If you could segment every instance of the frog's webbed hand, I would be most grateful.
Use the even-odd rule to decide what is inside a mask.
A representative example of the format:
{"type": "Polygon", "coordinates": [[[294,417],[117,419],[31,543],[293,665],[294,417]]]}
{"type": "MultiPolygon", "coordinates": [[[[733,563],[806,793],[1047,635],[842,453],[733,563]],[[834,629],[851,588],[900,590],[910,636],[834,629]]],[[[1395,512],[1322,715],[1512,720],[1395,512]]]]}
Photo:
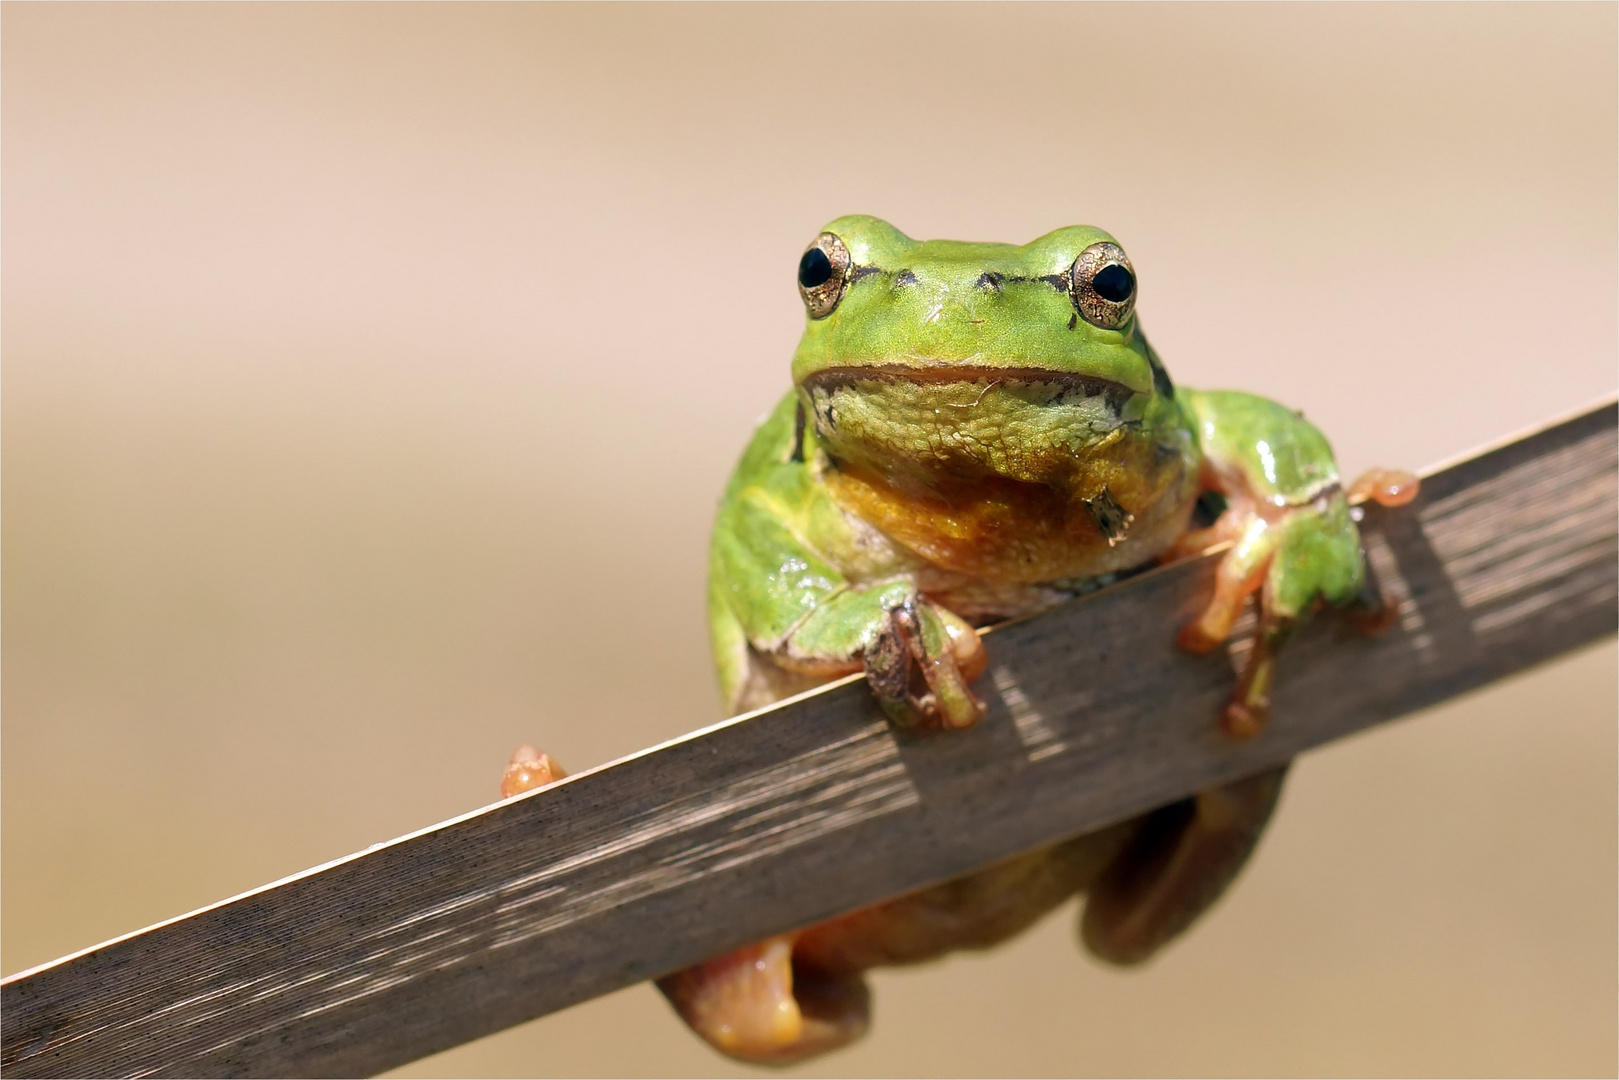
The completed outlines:
{"type": "Polygon", "coordinates": [[[967,685],[984,670],[985,656],[975,630],[961,618],[924,598],[909,574],[899,574],[871,583],[851,582],[793,531],[787,511],[764,498],[743,497],[725,509],[727,518],[716,532],[710,572],[710,621],[727,705],[738,711],[756,707],[836,677],[863,670],[878,701],[894,723],[909,727],[965,728],[980,720],[985,708],[967,685]]]}
{"type": "Polygon", "coordinates": [[[914,582],[899,581],[885,585],[850,590],[829,599],[790,636],[781,657],[789,666],[805,658],[859,658],[874,696],[891,720],[902,727],[961,729],[979,722],[985,707],[967,685],[983,671],[987,658],[974,628],[954,614],[919,597],[914,582]]]}
{"type": "MultiPolygon", "coordinates": [[[[1183,629],[1179,642],[1189,650],[1207,653],[1227,639],[1248,598],[1258,592],[1260,603],[1259,627],[1222,720],[1227,732],[1240,738],[1256,735],[1267,722],[1278,651],[1305,615],[1320,601],[1339,606],[1387,607],[1369,595],[1361,541],[1326,439],[1299,415],[1265,399],[1233,392],[1187,393],[1198,420],[1205,458],[1204,483],[1226,496],[1227,508],[1211,528],[1185,536],[1173,554],[1191,554],[1201,543],[1233,542],[1217,569],[1214,594],[1201,614],[1183,629]]],[[[1397,506],[1415,496],[1418,480],[1409,474],[1378,470],[1359,480],[1351,492],[1397,506]]]]}

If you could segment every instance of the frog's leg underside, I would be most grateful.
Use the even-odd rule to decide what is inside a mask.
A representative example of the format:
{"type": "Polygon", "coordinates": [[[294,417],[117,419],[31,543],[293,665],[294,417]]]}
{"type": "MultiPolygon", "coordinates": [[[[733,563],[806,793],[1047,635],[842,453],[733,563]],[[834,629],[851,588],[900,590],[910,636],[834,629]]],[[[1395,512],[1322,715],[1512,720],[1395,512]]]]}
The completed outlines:
{"type": "MultiPolygon", "coordinates": [[[[1232,542],[1217,570],[1214,593],[1204,610],[1180,632],[1180,644],[1191,651],[1208,652],[1225,642],[1250,596],[1259,595],[1259,628],[1222,718],[1224,729],[1236,738],[1257,736],[1267,722],[1278,651],[1310,609],[1322,600],[1335,606],[1367,605],[1365,554],[1326,439],[1300,415],[1265,399],[1235,392],[1189,392],[1188,396],[1198,417],[1204,452],[1203,487],[1225,495],[1227,508],[1211,527],[1186,534],[1168,554],[1172,557],[1192,555],[1216,543],[1232,542]]],[[[1406,503],[1417,493],[1418,478],[1406,473],[1377,469],[1357,482],[1349,493],[1391,506],[1406,503]]]]}
{"type": "Polygon", "coordinates": [[[716,1049],[736,1059],[762,1064],[789,1064],[841,1047],[861,1037],[869,1026],[869,990],[859,974],[831,975],[808,969],[794,962],[795,934],[780,935],[661,978],[656,983],[686,1023],[716,1049]]]}
{"type": "Polygon", "coordinates": [[[1137,822],[1126,822],[1046,849],[1020,855],[973,873],[885,901],[749,947],[663,978],[657,983],[689,1025],[720,1051],[757,1064],[789,1064],[838,1048],[862,1036],[869,1023],[869,993],[861,974],[872,967],[928,961],[958,949],[990,948],[1020,933],[1105,873],[1138,830],[1137,822]]]}
{"type": "Polygon", "coordinates": [[[1146,815],[1134,837],[1090,889],[1081,919],[1081,936],[1088,949],[1099,958],[1121,965],[1139,964],[1187,928],[1220,897],[1239,872],[1256,845],[1277,803],[1288,766],[1284,766],[1213,789],[1146,815]]]}
{"type": "Polygon", "coordinates": [[[890,718],[904,727],[968,728],[982,717],[985,707],[967,685],[984,669],[985,657],[975,629],[958,616],[922,597],[912,576],[903,574],[868,583],[851,582],[793,530],[790,510],[764,493],[744,492],[725,504],[711,551],[710,624],[727,705],[736,710],[758,707],[839,676],[864,669],[876,698],[890,718]]]}

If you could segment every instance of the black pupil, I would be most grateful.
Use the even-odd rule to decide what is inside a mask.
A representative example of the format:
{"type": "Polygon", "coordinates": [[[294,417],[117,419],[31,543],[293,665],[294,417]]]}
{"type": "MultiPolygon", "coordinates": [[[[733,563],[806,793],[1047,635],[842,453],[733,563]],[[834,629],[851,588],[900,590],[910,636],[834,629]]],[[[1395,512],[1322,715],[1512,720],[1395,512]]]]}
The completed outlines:
{"type": "Polygon", "coordinates": [[[1128,300],[1132,294],[1134,286],[1134,279],[1130,270],[1119,264],[1109,264],[1096,273],[1092,281],[1092,287],[1097,294],[1112,303],[1122,303],[1128,300]]]}
{"type": "Polygon", "coordinates": [[[804,289],[811,289],[826,283],[832,276],[832,266],[826,254],[818,247],[811,247],[803,256],[798,267],[798,282],[804,289]]]}

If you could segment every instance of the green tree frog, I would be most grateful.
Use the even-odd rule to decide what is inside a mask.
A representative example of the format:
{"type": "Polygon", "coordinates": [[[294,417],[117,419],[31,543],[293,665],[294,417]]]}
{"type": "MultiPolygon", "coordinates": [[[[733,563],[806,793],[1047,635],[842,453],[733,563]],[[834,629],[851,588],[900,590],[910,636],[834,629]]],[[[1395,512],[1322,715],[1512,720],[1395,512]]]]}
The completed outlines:
{"type": "MultiPolygon", "coordinates": [[[[727,710],[746,711],[860,670],[893,724],[945,731],[973,726],[985,712],[972,684],[987,664],[976,626],[1049,607],[1134,569],[1227,543],[1210,603],[1179,635],[1182,646],[1204,652],[1224,642],[1251,595],[1259,596],[1259,630],[1219,722],[1232,738],[1254,737],[1266,723],[1278,647],[1315,604],[1373,606],[1350,493],[1397,505],[1416,494],[1413,476],[1377,471],[1346,492],[1325,437],[1297,412],[1252,394],[1177,388],[1138,325],[1136,271],[1118,242],[1096,227],[1064,227],[1025,245],[913,240],[874,216],[846,216],[827,225],[797,265],[807,325],[792,361],[793,387],[757,429],[723,495],[711,542],[708,603],[712,645],[727,710]]],[[[849,1043],[868,1027],[867,967],[920,961],[1005,940],[1078,892],[1086,896],[1080,935],[1091,953],[1119,965],[1142,962],[1214,903],[1250,854],[1277,801],[1284,769],[1220,787],[1143,817],[676,972],[658,983],[683,1018],[718,1050],[749,1062],[788,1063],[849,1043]]],[[[551,761],[526,748],[513,761],[504,790],[512,794],[560,775],[551,761]]]]}

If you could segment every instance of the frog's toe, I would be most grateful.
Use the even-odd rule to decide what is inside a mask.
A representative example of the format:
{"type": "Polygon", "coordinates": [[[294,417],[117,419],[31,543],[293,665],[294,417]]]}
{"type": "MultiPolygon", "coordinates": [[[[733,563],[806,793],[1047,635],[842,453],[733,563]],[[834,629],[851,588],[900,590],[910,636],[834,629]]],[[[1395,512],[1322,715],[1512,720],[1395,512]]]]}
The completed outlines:
{"type": "Polygon", "coordinates": [[[982,672],[986,658],[975,631],[963,621],[927,605],[907,600],[888,609],[887,618],[863,653],[869,686],[886,714],[899,726],[959,729],[973,726],[984,716],[985,705],[967,686],[972,676],[982,672]]]}
{"type": "Polygon", "coordinates": [[[1358,478],[1349,488],[1349,496],[1353,501],[1369,500],[1390,508],[1403,506],[1415,499],[1420,489],[1420,478],[1409,471],[1380,468],[1371,469],[1358,478]]]}
{"type": "Polygon", "coordinates": [[[1199,653],[1212,651],[1227,639],[1250,597],[1263,587],[1276,539],[1261,519],[1254,518],[1245,526],[1240,539],[1221,559],[1215,574],[1213,593],[1202,611],[1180,631],[1178,642],[1182,648],[1199,653]]]}
{"type": "Polygon", "coordinates": [[[792,962],[793,935],[781,935],[659,979],[657,984],[689,1026],[721,1053],[756,1064],[790,1064],[842,1046],[860,1037],[869,1025],[869,993],[859,976],[834,977],[796,970],[792,962]]]}
{"type": "MultiPolygon", "coordinates": [[[[1349,604],[1362,588],[1364,561],[1357,532],[1343,496],[1335,489],[1321,499],[1268,516],[1252,515],[1237,540],[1221,558],[1215,574],[1213,594],[1199,615],[1180,631],[1179,645],[1192,652],[1210,652],[1226,640],[1251,597],[1259,597],[1259,629],[1239,672],[1236,689],[1222,715],[1222,727],[1234,737],[1256,736],[1268,722],[1271,689],[1275,681],[1277,653],[1300,620],[1324,601],[1336,605],[1349,604]]],[[[1404,481],[1388,481],[1393,488],[1404,481]]]]}
{"type": "Polygon", "coordinates": [[[1364,576],[1360,587],[1355,595],[1344,607],[1346,618],[1357,629],[1366,634],[1379,634],[1392,628],[1400,619],[1411,598],[1403,580],[1396,574],[1390,579],[1380,574],[1373,560],[1364,559],[1364,576]]]}
{"type": "Polygon", "coordinates": [[[1236,687],[1222,714],[1221,721],[1223,730],[1232,737],[1241,739],[1252,738],[1261,733],[1269,721],[1271,695],[1275,680],[1278,652],[1296,627],[1296,620],[1279,615],[1267,609],[1262,611],[1259,628],[1239,672],[1236,687]]]}
{"type": "Polygon", "coordinates": [[[501,798],[507,798],[548,785],[564,778],[567,774],[555,760],[531,746],[525,744],[516,750],[503,775],[500,786],[501,798]]]}

